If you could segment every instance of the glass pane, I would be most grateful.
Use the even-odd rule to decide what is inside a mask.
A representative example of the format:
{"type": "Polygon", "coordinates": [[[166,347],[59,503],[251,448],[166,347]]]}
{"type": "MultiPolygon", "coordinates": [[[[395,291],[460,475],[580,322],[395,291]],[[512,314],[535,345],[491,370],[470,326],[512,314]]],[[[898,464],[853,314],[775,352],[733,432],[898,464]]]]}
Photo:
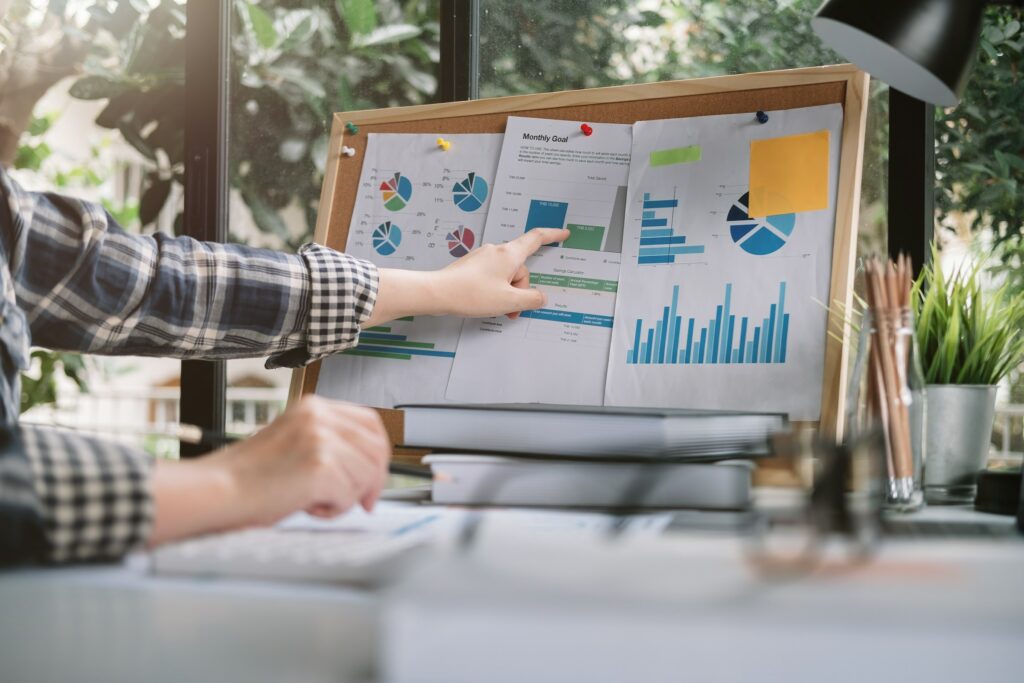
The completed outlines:
{"type": "MultiPolygon", "coordinates": [[[[1024,98],[1024,80],[1019,77],[1024,61],[1024,33],[1021,29],[1021,11],[1010,7],[990,7],[986,12],[977,57],[964,95],[959,106],[938,111],[936,126],[936,238],[943,247],[943,264],[952,269],[964,257],[979,259],[991,267],[993,287],[1005,283],[1014,294],[1024,297],[1024,191],[1024,119],[1021,115],[1024,98]]],[[[1024,368],[1018,368],[1000,385],[992,449],[1006,464],[1019,464],[1024,454],[1024,368]]]]}
{"type": "MultiPolygon", "coordinates": [[[[98,0],[16,0],[0,3],[7,11],[0,24],[0,156],[14,178],[28,189],[57,192],[101,204],[129,232],[171,232],[182,205],[181,172],[184,0],[150,0],[143,2],[110,2],[98,0]]],[[[104,357],[34,349],[34,362],[23,383],[23,419],[28,422],[62,425],[146,448],[153,455],[176,456],[177,440],[161,437],[177,420],[179,361],[169,359],[104,357]]]]}
{"type": "MultiPolygon", "coordinates": [[[[822,45],[810,30],[809,20],[821,0],[660,0],[593,2],[582,0],[548,0],[526,3],[509,0],[481,2],[479,89],[482,97],[689,78],[841,63],[842,59],[822,45]]],[[[884,252],[886,243],[887,129],[887,88],[872,82],[861,203],[860,250],[884,252]]]]}
{"type": "MultiPolygon", "coordinates": [[[[326,159],[331,117],[334,112],[432,102],[437,88],[435,72],[439,56],[438,0],[346,0],[315,2],[292,0],[239,0],[234,6],[230,108],[230,240],[290,252],[312,238],[326,159]]],[[[286,402],[290,370],[264,370],[261,361],[232,361],[228,363],[228,399],[248,400],[252,409],[245,419],[233,420],[232,431],[244,433],[268,422],[286,402]]]]}

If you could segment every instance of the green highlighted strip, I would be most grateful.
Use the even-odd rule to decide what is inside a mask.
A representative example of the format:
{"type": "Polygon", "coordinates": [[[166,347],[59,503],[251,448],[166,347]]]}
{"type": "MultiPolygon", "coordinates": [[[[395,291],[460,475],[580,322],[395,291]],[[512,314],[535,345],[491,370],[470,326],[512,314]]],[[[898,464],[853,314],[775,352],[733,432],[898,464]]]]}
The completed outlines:
{"type": "Polygon", "coordinates": [[[392,331],[392,327],[380,326],[376,326],[374,327],[366,328],[366,332],[379,332],[388,333],[392,331]]]}
{"type": "Polygon", "coordinates": [[[531,273],[530,278],[530,284],[538,286],[547,286],[569,288],[611,293],[617,292],[617,285],[616,281],[541,273],[531,273]]]}
{"type": "Polygon", "coordinates": [[[372,338],[364,336],[361,340],[367,344],[377,346],[389,346],[426,349],[434,349],[434,343],[428,343],[398,340],[372,338]]]}
{"type": "Polygon", "coordinates": [[[677,164],[697,162],[701,160],[701,148],[698,144],[693,146],[682,147],[656,151],[651,152],[649,157],[650,161],[650,166],[655,167],[677,164]]]}
{"type": "Polygon", "coordinates": [[[407,317],[402,317],[395,319],[398,321],[412,321],[414,320],[414,316],[405,316],[407,317]]]}
{"type": "Polygon", "coordinates": [[[605,226],[599,226],[575,224],[570,223],[566,227],[571,231],[571,236],[561,244],[563,247],[587,250],[600,251],[605,231],[605,226]]]}
{"type": "Polygon", "coordinates": [[[379,352],[371,351],[365,351],[353,349],[347,350],[342,353],[347,355],[362,356],[406,360],[412,359],[412,356],[407,354],[379,352]]]}

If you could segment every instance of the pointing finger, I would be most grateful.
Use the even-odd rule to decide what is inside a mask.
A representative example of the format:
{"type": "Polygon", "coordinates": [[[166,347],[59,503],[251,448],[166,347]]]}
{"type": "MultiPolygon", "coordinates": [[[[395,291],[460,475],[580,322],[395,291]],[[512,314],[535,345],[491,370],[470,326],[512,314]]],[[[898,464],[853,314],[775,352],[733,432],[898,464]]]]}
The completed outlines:
{"type": "Polygon", "coordinates": [[[562,242],[571,236],[570,230],[564,229],[541,228],[534,228],[509,243],[509,245],[516,249],[523,260],[537,251],[541,246],[555,242],[562,242]]]}

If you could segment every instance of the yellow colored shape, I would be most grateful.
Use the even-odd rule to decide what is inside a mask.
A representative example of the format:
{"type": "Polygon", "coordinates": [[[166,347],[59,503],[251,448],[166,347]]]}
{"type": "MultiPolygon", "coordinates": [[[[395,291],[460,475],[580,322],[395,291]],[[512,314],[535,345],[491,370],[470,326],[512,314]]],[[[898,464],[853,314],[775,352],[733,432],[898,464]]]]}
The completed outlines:
{"type": "Polygon", "coordinates": [[[829,130],[822,130],[810,133],[751,141],[750,151],[749,188],[749,217],[761,217],[779,214],[827,209],[829,205],[829,130]]]}

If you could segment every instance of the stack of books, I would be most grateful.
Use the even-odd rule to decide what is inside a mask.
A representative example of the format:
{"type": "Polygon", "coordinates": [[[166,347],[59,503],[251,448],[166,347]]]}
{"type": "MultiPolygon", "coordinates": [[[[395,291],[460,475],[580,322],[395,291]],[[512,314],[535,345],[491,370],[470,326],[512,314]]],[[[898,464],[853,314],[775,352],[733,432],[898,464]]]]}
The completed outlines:
{"type": "Polygon", "coordinates": [[[780,414],[687,410],[661,410],[525,405],[401,405],[405,413],[404,445],[433,451],[425,460],[435,475],[432,492],[434,502],[447,504],[605,508],[648,508],[745,509],[750,502],[753,459],[769,455],[770,436],[787,428],[787,418],[780,414]]]}

